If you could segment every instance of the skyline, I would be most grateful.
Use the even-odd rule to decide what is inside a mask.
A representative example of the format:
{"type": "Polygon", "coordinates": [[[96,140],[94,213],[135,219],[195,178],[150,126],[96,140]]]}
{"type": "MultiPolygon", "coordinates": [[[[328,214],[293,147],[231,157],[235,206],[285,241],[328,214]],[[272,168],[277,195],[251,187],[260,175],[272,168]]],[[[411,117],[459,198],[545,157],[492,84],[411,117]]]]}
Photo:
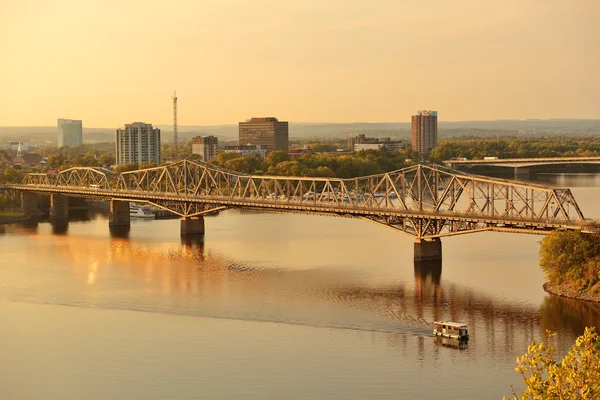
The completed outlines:
{"type": "Polygon", "coordinates": [[[571,4],[538,0],[485,3],[469,0],[448,3],[441,0],[400,2],[376,0],[366,7],[358,0],[331,0],[325,4],[315,0],[286,4],[265,0],[250,3],[240,0],[214,2],[182,0],[175,6],[136,0],[81,4],[74,0],[58,0],[46,5],[31,1],[5,0],[0,8],[0,40],[4,53],[0,126],[53,126],[58,118],[83,119],[85,127],[116,128],[136,120],[170,126],[172,119],[172,92],[177,89],[179,126],[231,125],[251,117],[272,116],[292,122],[334,123],[371,122],[410,122],[410,116],[420,109],[438,109],[441,121],[540,119],[599,119],[600,115],[596,97],[600,87],[600,28],[592,23],[600,14],[600,5],[591,0],[571,4]]]}

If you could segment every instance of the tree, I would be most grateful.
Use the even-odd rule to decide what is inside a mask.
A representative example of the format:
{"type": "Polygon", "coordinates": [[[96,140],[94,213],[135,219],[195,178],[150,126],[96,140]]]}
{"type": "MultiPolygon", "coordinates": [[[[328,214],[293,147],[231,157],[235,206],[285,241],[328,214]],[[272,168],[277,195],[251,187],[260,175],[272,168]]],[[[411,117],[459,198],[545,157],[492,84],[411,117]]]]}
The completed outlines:
{"type": "Polygon", "coordinates": [[[157,166],[155,162],[153,161],[147,161],[149,162],[144,162],[139,164],[139,168],[137,169],[142,169],[153,168],[157,166]]]}
{"type": "Polygon", "coordinates": [[[21,174],[18,170],[11,166],[4,168],[3,178],[4,177],[5,182],[15,183],[20,182],[21,178],[21,174]]]}
{"type": "MultiPolygon", "coordinates": [[[[560,361],[556,361],[554,357],[557,350],[549,344],[539,343],[534,340],[527,350],[526,354],[517,359],[517,366],[514,370],[522,376],[526,389],[518,396],[513,389],[514,400],[559,400],[568,399],[591,400],[600,398],[600,338],[593,328],[586,328],[584,334],[578,338],[568,354],[560,361]]],[[[555,335],[548,332],[549,339],[555,335]]]]}
{"type": "Polygon", "coordinates": [[[0,211],[4,211],[6,207],[7,203],[7,199],[5,195],[1,194],[0,195],[0,211]]]}
{"type": "Polygon", "coordinates": [[[114,167],[114,172],[120,173],[124,172],[131,171],[139,169],[138,166],[138,164],[132,163],[128,164],[126,164],[118,165],[114,167]]]}
{"type": "Polygon", "coordinates": [[[116,160],[114,155],[105,153],[100,155],[99,160],[102,165],[106,167],[110,167],[111,165],[115,164],[116,160]]]}
{"type": "Polygon", "coordinates": [[[600,235],[586,233],[566,231],[554,231],[543,239],[540,249],[540,264],[550,282],[576,291],[586,290],[590,293],[600,293],[600,235]]]}
{"type": "Polygon", "coordinates": [[[289,155],[286,151],[280,150],[275,150],[277,151],[273,151],[266,155],[265,160],[267,164],[268,167],[276,167],[279,163],[287,161],[291,160],[290,159],[289,155]]]}

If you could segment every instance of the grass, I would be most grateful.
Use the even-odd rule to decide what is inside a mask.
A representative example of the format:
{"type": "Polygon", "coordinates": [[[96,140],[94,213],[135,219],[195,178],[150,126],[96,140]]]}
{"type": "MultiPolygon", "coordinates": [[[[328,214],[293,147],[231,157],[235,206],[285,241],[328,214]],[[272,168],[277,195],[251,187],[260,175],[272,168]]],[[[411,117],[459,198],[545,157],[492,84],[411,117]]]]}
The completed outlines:
{"type": "Polygon", "coordinates": [[[24,215],[24,213],[19,211],[0,211],[0,218],[3,217],[19,217],[24,215]]]}

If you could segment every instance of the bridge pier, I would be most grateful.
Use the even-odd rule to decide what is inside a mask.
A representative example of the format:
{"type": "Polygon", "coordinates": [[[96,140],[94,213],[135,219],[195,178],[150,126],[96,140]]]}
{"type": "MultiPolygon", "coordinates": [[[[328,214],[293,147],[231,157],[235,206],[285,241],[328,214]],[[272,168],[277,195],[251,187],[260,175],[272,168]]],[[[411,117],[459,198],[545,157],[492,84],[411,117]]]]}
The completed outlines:
{"type": "Polygon", "coordinates": [[[21,211],[29,218],[25,221],[25,225],[30,226],[37,226],[39,213],[38,208],[39,198],[36,193],[25,191],[21,191],[21,211]]]}
{"type": "Polygon", "coordinates": [[[204,235],[205,231],[204,217],[202,216],[197,217],[185,218],[181,220],[181,228],[180,232],[182,237],[186,237],[194,235],[204,235]]]}
{"type": "Polygon", "coordinates": [[[111,199],[110,203],[109,222],[109,229],[121,232],[125,229],[128,230],[130,226],[130,215],[129,202],[111,199]]]}
{"type": "Polygon", "coordinates": [[[68,197],[64,195],[60,194],[51,194],[50,199],[50,209],[49,216],[51,221],[68,221],[68,197]]]}
{"type": "Polygon", "coordinates": [[[417,239],[414,244],[414,262],[420,262],[427,261],[442,260],[442,244],[440,238],[436,238],[428,240],[422,239],[417,239]]]}
{"type": "Polygon", "coordinates": [[[528,179],[530,176],[530,168],[528,167],[515,167],[514,170],[514,178],[517,179],[528,179]]]}

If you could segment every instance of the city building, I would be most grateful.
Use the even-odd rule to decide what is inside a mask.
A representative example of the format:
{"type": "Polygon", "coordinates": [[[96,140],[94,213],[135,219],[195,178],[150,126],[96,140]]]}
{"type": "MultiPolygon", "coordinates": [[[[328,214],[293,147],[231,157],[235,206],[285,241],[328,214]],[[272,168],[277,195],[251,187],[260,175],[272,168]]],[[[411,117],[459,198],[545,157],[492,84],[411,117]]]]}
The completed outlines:
{"type": "Polygon", "coordinates": [[[124,128],[116,129],[116,164],[119,165],[133,163],[138,164],[152,161],[159,165],[161,162],[161,142],[160,129],[153,128],[152,124],[148,124],[141,122],[135,122],[131,124],[126,124],[124,128]]]}
{"type": "Polygon", "coordinates": [[[197,154],[201,156],[203,161],[207,162],[216,159],[217,150],[218,142],[218,138],[214,136],[198,136],[192,138],[192,154],[197,154]]]}
{"type": "Polygon", "coordinates": [[[363,134],[359,134],[358,136],[348,138],[348,146],[350,150],[354,152],[364,150],[377,150],[383,148],[385,148],[390,151],[396,150],[400,150],[404,149],[404,143],[401,141],[393,141],[388,137],[384,139],[367,137],[363,134]]]}
{"type": "Polygon", "coordinates": [[[239,123],[239,143],[261,146],[268,152],[275,150],[279,150],[288,151],[289,144],[288,121],[278,121],[278,119],[273,117],[265,117],[263,118],[253,118],[239,123]]]}
{"type": "Polygon", "coordinates": [[[259,145],[240,145],[238,146],[224,146],[223,152],[234,152],[239,154],[242,156],[248,156],[254,154],[260,155],[262,157],[266,156],[267,150],[259,145]]]}
{"type": "Polygon", "coordinates": [[[83,143],[82,136],[82,120],[59,119],[57,120],[58,130],[58,147],[69,146],[78,146],[83,143]]]}
{"type": "Polygon", "coordinates": [[[289,155],[291,159],[294,159],[306,154],[311,154],[313,153],[311,149],[306,147],[299,149],[293,149],[288,152],[289,155]]]}
{"type": "Polygon", "coordinates": [[[437,111],[422,110],[417,113],[418,114],[411,117],[412,133],[412,150],[424,154],[428,154],[433,148],[437,147],[437,136],[438,138],[437,125],[438,120],[437,111]]]}

